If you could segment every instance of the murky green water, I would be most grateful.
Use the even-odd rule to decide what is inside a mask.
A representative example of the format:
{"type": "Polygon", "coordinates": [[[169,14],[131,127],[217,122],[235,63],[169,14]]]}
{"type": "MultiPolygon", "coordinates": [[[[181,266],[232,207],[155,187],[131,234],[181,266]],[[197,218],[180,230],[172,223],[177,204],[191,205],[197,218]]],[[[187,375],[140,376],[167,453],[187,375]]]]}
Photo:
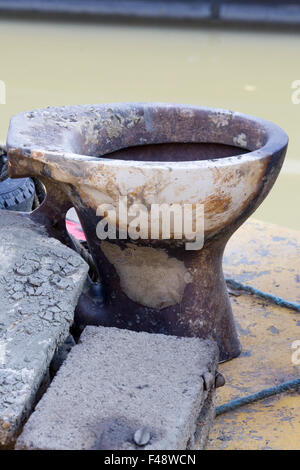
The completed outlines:
{"type": "Polygon", "coordinates": [[[291,104],[292,82],[300,78],[300,33],[269,33],[215,30],[211,29],[160,28],[136,26],[116,26],[0,21],[0,80],[5,81],[7,90],[6,105],[0,104],[0,139],[5,141],[10,115],[26,110],[51,105],[112,102],[117,101],[158,101],[186,103],[226,108],[256,115],[275,122],[284,128],[291,138],[287,159],[282,172],[272,192],[255,214],[257,218],[300,230],[300,105],[291,104]]]}

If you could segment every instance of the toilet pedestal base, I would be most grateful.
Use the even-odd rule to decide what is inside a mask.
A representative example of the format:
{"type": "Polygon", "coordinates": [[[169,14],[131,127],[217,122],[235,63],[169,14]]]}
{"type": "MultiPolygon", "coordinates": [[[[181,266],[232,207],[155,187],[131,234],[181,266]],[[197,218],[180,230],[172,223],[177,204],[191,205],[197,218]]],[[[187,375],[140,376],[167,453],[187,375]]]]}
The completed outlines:
{"type": "Polygon", "coordinates": [[[208,243],[199,251],[187,251],[182,247],[156,247],[124,241],[124,243],[101,242],[90,237],[89,244],[91,250],[98,269],[101,274],[101,284],[87,282],[76,309],[75,320],[76,327],[80,329],[86,325],[101,325],[170,335],[211,339],[217,342],[220,353],[220,361],[226,361],[239,355],[241,351],[222,269],[222,256],[226,240],[215,240],[208,243]]]}

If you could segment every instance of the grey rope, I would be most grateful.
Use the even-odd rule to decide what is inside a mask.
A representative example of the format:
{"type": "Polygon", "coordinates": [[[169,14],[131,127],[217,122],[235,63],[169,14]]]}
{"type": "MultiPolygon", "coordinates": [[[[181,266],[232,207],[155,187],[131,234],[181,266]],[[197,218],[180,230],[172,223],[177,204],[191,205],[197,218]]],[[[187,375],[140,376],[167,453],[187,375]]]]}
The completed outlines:
{"type": "Polygon", "coordinates": [[[270,301],[282,307],[288,308],[300,312],[300,304],[294,302],[290,302],[277,296],[265,292],[248,285],[238,282],[230,278],[226,278],[226,283],[231,287],[237,290],[245,291],[270,301]]]}
{"type": "Polygon", "coordinates": [[[300,378],[296,378],[298,379],[288,381],[274,387],[264,389],[256,393],[243,397],[232,400],[224,404],[217,407],[216,410],[216,414],[217,416],[227,412],[235,409],[241,406],[249,404],[283,392],[289,391],[296,388],[300,387],[300,378]]]}
{"type": "MultiPolygon", "coordinates": [[[[300,387],[300,377],[283,383],[275,387],[267,388],[253,394],[235,399],[217,407],[216,412],[217,416],[240,407],[278,394],[284,392],[300,387]]],[[[245,291],[270,301],[282,307],[285,307],[300,312],[300,305],[296,303],[287,301],[281,298],[244,284],[236,281],[230,278],[226,278],[226,283],[231,287],[237,290],[245,291]]]]}

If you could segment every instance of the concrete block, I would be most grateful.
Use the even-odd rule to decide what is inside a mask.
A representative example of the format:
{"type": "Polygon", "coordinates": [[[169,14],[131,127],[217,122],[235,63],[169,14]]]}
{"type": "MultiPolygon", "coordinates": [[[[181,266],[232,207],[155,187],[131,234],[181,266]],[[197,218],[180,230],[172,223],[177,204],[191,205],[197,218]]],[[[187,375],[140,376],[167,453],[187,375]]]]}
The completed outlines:
{"type": "Polygon", "coordinates": [[[196,338],[185,338],[110,328],[89,326],[84,330],[79,344],[74,346],[50,386],[26,424],[22,433],[17,442],[16,449],[53,449],[78,450],[89,449],[180,450],[197,446],[204,447],[214,416],[214,380],[218,357],[217,347],[213,342],[196,338]]]}
{"type": "Polygon", "coordinates": [[[49,364],[58,345],[64,342],[69,333],[69,327],[73,320],[73,314],[80,293],[87,274],[88,266],[77,254],[54,239],[48,238],[43,229],[19,213],[0,211],[0,412],[0,447],[11,447],[26,417],[32,408],[39,388],[48,371],[49,364]]]}

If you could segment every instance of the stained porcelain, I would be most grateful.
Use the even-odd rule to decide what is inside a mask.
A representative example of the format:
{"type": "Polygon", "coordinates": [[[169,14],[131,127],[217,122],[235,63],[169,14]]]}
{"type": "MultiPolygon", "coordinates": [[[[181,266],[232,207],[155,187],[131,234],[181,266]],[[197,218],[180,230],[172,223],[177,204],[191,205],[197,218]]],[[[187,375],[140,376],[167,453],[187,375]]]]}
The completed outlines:
{"type": "MultiPolygon", "coordinates": [[[[20,114],[12,118],[7,141],[11,177],[36,176],[45,183],[48,193],[47,201],[30,216],[44,223],[52,234],[59,228],[54,235],[68,243],[68,237],[61,222],[69,207],[74,206],[80,219],[105,292],[104,306],[91,306],[92,292],[88,289],[82,294],[77,313],[78,321],[186,336],[197,336],[215,339],[219,344],[221,361],[239,355],[240,346],[235,329],[221,266],[223,250],[229,237],[259,205],[269,192],[280,170],[285,155],[288,139],[284,131],[274,124],[260,119],[229,111],[192,106],[138,103],[132,104],[91,105],[51,108],[20,114]],[[149,211],[152,204],[204,204],[204,246],[201,251],[185,251],[185,240],[170,239],[154,240],[99,240],[96,235],[97,218],[96,211],[98,206],[107,202],[116,208],[121,196],[126,196],[131,204],[143,204],[149,211]],[[160,150],[167,158],[159,158],[160,150]]],[[[127,229],[116,221],[117,229],[127,229]]]]}

